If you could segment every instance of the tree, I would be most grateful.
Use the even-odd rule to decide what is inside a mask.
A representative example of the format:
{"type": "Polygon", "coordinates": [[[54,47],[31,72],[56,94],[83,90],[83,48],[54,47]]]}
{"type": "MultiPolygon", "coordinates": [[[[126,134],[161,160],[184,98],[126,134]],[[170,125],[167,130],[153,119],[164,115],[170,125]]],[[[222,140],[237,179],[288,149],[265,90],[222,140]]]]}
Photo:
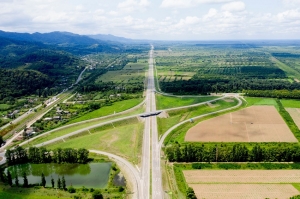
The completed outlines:
{"type": "Polygon", "coordinates": [[[197,199],[197,198],[194,191],[191,187],[188,187],[187,191],[186,192],[186,198],[189,199],[197,199]]]}
{"type": "MultiPolygon", "coordinates": [[[[3,142],[4,144],[4,141],[1,135],[0,136],[0,148],[2,144],[3,142]]],[[[1,119],[0,122],[1,124],[1,119]]]]}
{"type": "Polygon", "coordinates": [[[51,175],[51,180],[52,188],[54,188],[54,183],[55,185],[53,177],[51,175]]]}
{"type": "Polygon", "coordinates": [[[15,185],[18,186],[19,186],[19,182],[18,175],[16,172],[15,179],[15,185]]]}
{"type": "Polygon", "coordinates": [[[0,178],[1,182],[6,182],[6,180],[4,170],[3,168],[0,168],[0,178]]]}
{"type": "Polygon", "coordinates": [[[64,176],[62,178],[62,186],[63,190],[66,190],[66,182],[64,176]]]}
{"type": "Polygon", "coordinates": [[[44,174],[42,172],[41,177],[41,184],[44,188],[46,185],[46,180],[44,174]]]}
{"type": "Polygon", "coordinates": [[[10,171],[7,171],[7,181],[10,186],[12,186],[12,177],[10,171]]]}
{"type": "Polygon", "coordinates": [[[57,188],[60,189],[61,189],[61,181],[59,177],[58,176],[57,184],[57,188]]]}
{"type": "Polygon", "coordinates": [[[77,155],[78,153],[78,162],[81,163],[86,163],[88,160],[89,151],[87,149],[81,148],[79,149],[77,155]]]}
{"type": "Polygon", "coordinates": [[[92,195],[93,199],[103,199],[103,196],[99,190],[95,190],[97,191],[94,191],[92,195]]]}
{"type": "Polygon", "coordinates": [[[23,174],[23,187],[28,187],[28,181],[27,176],[25,171],[23,174]]]}

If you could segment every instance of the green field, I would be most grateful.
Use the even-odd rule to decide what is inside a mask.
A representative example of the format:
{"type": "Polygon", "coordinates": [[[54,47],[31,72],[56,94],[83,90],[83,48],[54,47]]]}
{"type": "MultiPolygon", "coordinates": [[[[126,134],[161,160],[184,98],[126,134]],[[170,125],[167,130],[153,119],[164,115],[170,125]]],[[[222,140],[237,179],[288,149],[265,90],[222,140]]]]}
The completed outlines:
{"type": "Polygon", "coordinates": [[[275,107],[278,111],[278,106],[275,99],[273,98],[263,98],[249,97],[245,97],[245,99],[247,102],[247,106],[260,105],[266,105],[275,106],[275,107]]]}
{"type": "Polygon", "coordinates": [[[116,102],[115,102],[110,106],[106,106],[102,107],[99,109],[92,112],[86,114],[81,117],[75,119],[69,122],[68,124],[74,123],[86,120],[92,119],[117,113],[124,111],[133,107],[137,105],[142,102],[143,98],[136,98],[134,99],[127,100],[116,102]]]}
{"type": "Polygon", "coordinates": [[[0,104],[0,110],[5,110],[10,108],[12,106],[8,104],[0,104]]]}
{"type": "Polygon", "coordinates": [[[282,104],[285,108],[300,108],[300,100],[292,99],[283,99],[281,100],[280,100],[282,104]]]}
{"type": "Polygon", "coordinates": [[[178,107],[190,105],[199,103],[211,100],[218,98],[219,97],[212,96],[194,97],[177,97],[165,96],[160,94],[156,94],[156,101],[157,109],[161,110],[164,109],[178,107]]]}
{"type": "Polygon", "coordinates": [[[141,123],[135,118],[135,119],[126,120],[118,123],[113,123],[100,128],[92,129],[88,132],[83,133],[68,139],[65,139],[65,142],[61,141],[62,142],[54,143],[48,147],[52,149],[60,147],[63,148],[82,148],[100,150],[108,152],[121,156],[134,163],[138,163],[139,161],[141,149],[141,143],[143,128],[143,124],[141,123]]]}
{"type": "Polygon", "coordinates": [[[148,63],[131,63],[131,62],[127,64],[123,69],[124,70],[139,70],[143,71],[148,68],[148,63]]]}
{"type": "MultiPolygon", "coordinates": [[[[227,102],[223,100],[219,100],[215,102],[210,106],[207,105],[207,104],[195,107],[187,108],[178,110],[170,111],[168,113],[169,117],[167,118],[159,118],[157,119],[158,125],[158,130],[160,135],[164,134],[168,129],[182,121],[201,115],[212,112],[235,106],[238,103],[236,99],[232,102],[227,102]]],[[[173,139],[180,140],[180,142],[184,142],[184,139],[185,133],[188,129],[197,124],[202,119],[198,120],[197,121],[197,122],[185,124],[178,128],[179,130],[175,132],[181,132],[180,137],[178,134],[174,135],[173,139]],[[183,127],[186,131],[182,131],[183,127]],[[185,126],[190,126],[186,129],[185,126]]]]}
{"type": "Polygon", "coordinates": [[[26,147],[28,147],[44,142],[60,136],[65,135],[72,132],[88,127],[95,125],[112,120],[132,115],[134,115],[145,112],[143,111],[145,110],[141,107],[131,112],[125,114],[119,115],[115,115],[117,116],[111,115],[110,117],[106,118],[102,118],[90,121],[80,122],[82,123],[76,124],[74,122],[74,126],[67,127],[60,129],[54,131],[50,133],[40,137],[24,145],[26,147]]]}

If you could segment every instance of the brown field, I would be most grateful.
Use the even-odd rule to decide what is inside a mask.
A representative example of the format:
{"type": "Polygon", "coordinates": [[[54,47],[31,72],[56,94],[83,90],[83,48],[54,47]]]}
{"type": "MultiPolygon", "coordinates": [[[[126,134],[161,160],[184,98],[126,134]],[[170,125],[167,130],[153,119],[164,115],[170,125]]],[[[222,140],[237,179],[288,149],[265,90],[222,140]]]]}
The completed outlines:
{"type": "Polygon", "coordinates": [[[294,121],[295,123],[298,127],[300,130],[300,109],[298,108],[286,108],[286,110],[287,110],[294,121]]]}
{"type": "Polygon", "coordinates": [[[193,184],[189,186],[193,188],[198,199],[263,199],[267,198],[274,199],[287,199],[291,197],[299,194],[299,191],[289,184],[193,184]]]}
{"type": "Polygon", "coordinates": [[[184,170],[183,173],[189,186],[193,188],[196,194],[198,199],[204,198],[209,199],[234,198],[238,199],[243,198],[247,199],[282,198],[288,198],[292,196],[300,194],[300,192],[291,185],[291,183],[300,183],[300,170],[184,170]]]}
{"type": "Polygon", "coordinates": [[[183,173],[188,184],[207,183],[300,183],[300,170],[213,170],[215,171],[209,170],[183,170],[183,173]]]}
{"type": "Polygon", "coordinates": [[[272,106],[252,106],[247,108],[210,119],[199,123],[195,126],[189,129],[185,137],[185,141],[190,141],[195,142],[199,141],[206,142],[298,142],[297,140],[276,109],[272,106]]]}

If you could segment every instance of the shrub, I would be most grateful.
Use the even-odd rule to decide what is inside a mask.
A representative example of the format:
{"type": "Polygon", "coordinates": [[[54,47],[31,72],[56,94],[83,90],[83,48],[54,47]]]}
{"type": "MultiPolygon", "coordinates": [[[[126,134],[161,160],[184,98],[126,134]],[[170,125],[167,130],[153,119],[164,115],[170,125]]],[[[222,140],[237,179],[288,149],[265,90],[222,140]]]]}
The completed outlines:
{"type": "Polygon", "coordinates": [[[76,191],[77,190],[73,187],[71,185],[68,189],[68,192],[71,193],[75,193],[76,191]]]}

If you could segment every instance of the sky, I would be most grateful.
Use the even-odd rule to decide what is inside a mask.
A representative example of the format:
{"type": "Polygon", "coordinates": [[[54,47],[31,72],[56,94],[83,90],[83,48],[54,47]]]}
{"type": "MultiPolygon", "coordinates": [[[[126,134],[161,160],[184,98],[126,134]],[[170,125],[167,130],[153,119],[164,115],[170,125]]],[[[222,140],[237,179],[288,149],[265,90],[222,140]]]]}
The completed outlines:
{"type": "Polygon", "coordinates": [[[135,39],[168,40],[231,40],[280,39],[300,39],[300,0],[0,0],[0,30],[12,32],[26,32],[30,33],[39,32],[43,33],[55,31],[65,31],[84,35],[105,34],[112,34],[118,36],[135,39]]]}

